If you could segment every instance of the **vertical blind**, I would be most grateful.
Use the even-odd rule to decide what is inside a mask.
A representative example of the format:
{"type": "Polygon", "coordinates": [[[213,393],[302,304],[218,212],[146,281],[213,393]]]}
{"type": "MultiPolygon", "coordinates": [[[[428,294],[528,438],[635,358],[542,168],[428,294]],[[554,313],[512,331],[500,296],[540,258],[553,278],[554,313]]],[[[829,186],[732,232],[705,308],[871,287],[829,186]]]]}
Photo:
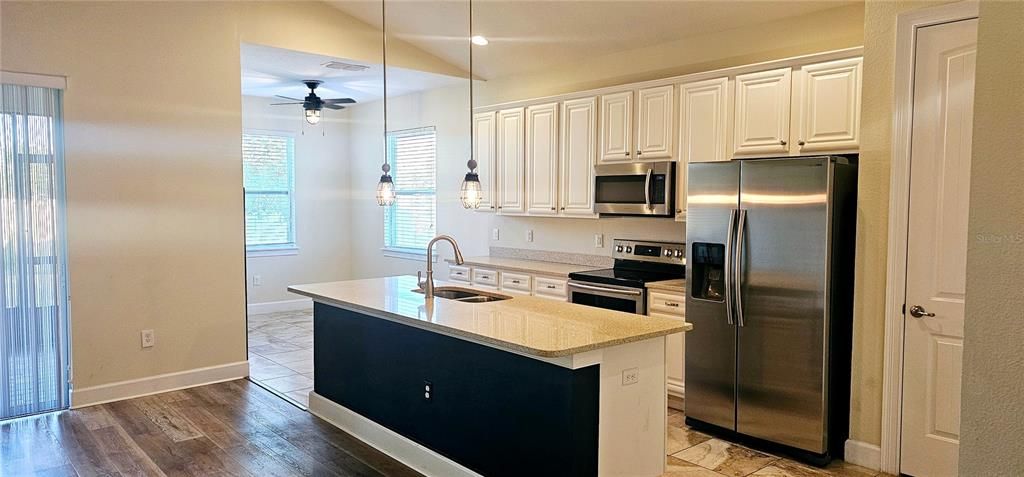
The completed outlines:
{"type": "Polygon", "coordinates": [[[246,250],[254,251],[295,247],[294,200],[294,138],[286,135],[260,134],[245,133],[243,137],[243,170],[245,193],[246,250]]]}
{"type": "Polygon", "coordinates": [[[435,234],[436,202],[436,133],[434,127],[429,127],[391,132],[387,133],[387,152],[389,161],[392,166],[396,197],[395,203],[385,209],[384,231],[386,248],[403,251],[423,252],[427,244],[435,234]]]}
{"type": "Polygon", "coordinates": [[[63,227],[63,171],[61,91],[56,89],[3,84],[0,100],[0,212],[0,236],[2,240],[2,275],[0,295],[0,419],[64,408],[68,405],[68,362],[66,269],[63,227]]]}

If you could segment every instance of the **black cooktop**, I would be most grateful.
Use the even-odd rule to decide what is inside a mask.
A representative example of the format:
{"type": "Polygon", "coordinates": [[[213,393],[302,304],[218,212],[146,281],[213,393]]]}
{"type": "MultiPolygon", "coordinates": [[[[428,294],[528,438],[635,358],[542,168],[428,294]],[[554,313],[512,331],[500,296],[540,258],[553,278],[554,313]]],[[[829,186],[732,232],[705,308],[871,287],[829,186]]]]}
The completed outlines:
{"type": "Polygon", "coordinates": [[[685,277],[685,267],[681,266],[646,263],[642,264],[625,264],[617,262],[615,268],[603,269],[570,273],[568,278],[578,281],[637,288],[644,288],[646,283],[683,278],[685,277]]]}

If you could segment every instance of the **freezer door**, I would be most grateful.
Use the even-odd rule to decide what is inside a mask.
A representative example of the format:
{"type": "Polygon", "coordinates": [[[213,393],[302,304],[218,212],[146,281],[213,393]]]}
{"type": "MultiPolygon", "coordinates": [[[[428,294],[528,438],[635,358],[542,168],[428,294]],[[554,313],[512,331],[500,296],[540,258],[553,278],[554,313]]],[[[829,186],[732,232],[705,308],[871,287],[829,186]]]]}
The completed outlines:
{"type": "Polygon", "coordinates": [[[740,194],[741,219],[737,235],[737,277],[739,296],[737,307],[737,432],[817,453],[826,451],[826,324],[826,288],[829,230],[829,181],[832,164],[828,158],[747,161],[742,164],[740,194]]]}
{"type": "Polygon", "coordinates": [[[735,349],[736,330],[729,312],[729,249],[732,244],[730,229],[738,206],[739,162],[722,163],[697,163],[689,165],[688,174],[687,231],[687,275],[686,319],[693,324],[693,330],[687,333],[685,368],[685,409],[687,417],[730,429],[735,429],[735,349]]]}

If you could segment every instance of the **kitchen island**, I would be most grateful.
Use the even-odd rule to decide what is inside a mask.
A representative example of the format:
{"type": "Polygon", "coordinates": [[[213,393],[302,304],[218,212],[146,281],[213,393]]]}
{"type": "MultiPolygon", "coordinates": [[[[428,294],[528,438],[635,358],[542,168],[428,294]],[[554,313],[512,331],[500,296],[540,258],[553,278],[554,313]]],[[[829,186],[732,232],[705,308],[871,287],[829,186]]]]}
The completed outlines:
{"type": "Polygon", "coordinates": [[[406,276],[293,286],[288,290],[314,299],[314,388],[309,401],[310,411],[426,475],[604,475],[657,476],[664,470],[666,413],[665,336],[690,330],[690,324],[677,320],[653,318],[525,296],[485,303],[468,303],[436,297],[429,301],[417,291],[416,277],[406,276]]]}

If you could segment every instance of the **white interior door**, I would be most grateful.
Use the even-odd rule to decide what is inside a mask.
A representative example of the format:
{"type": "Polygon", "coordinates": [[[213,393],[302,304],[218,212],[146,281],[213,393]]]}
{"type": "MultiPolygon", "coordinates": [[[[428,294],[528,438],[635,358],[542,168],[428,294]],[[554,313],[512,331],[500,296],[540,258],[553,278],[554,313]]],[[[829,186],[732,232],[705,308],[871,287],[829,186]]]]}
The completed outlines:
{"type": "Polygon", "coordinates": [[[968,211],[977,20],[967,20],[918,29],[915,66],[907,269],[904,365],[900,472],[918,477],[956,475],[959,445],[961,381],[968,211]]]}

